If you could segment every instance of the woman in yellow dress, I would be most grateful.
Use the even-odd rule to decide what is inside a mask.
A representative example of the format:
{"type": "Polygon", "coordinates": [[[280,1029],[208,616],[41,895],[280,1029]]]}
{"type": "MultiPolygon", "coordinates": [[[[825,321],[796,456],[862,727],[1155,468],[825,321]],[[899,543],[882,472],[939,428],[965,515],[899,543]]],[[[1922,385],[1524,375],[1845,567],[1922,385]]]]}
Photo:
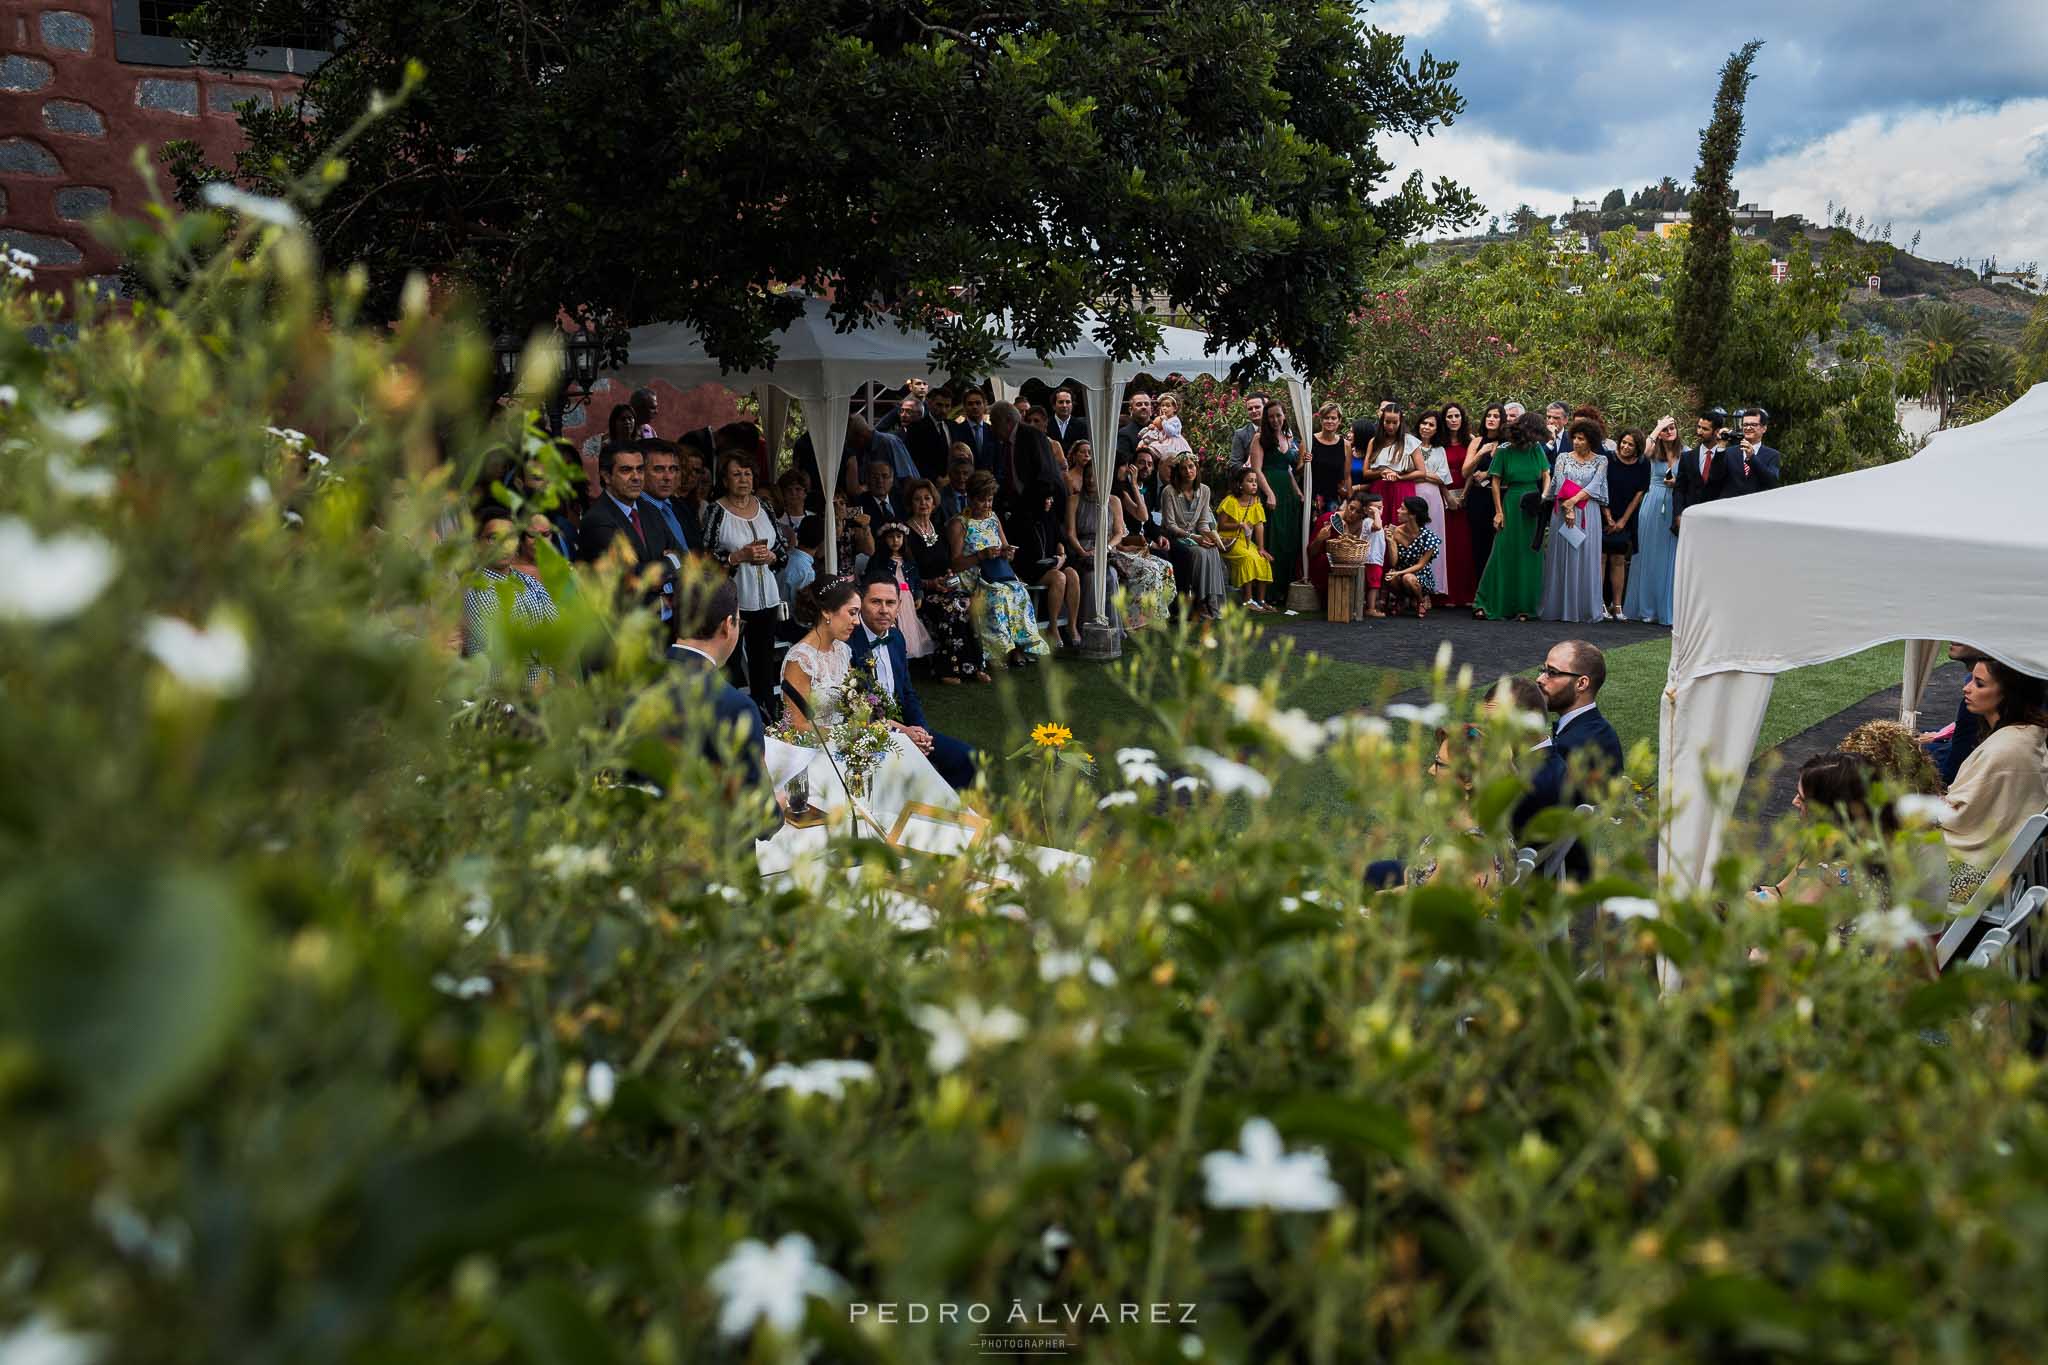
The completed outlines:
{"type": "Polygon", "coordinates": [[[1272,557],[1264,547],[1266,516],[1264,502],[1259,493],[1257,472],[1248,466],[1241,468],[1233,478],[1233,492],[1218,505],[1218,530],[1231,585],[1242,589],[1245,609],[1261,614],[1277,610],[1264,600],[1267,587],[1273,580],[1272,557]]]}

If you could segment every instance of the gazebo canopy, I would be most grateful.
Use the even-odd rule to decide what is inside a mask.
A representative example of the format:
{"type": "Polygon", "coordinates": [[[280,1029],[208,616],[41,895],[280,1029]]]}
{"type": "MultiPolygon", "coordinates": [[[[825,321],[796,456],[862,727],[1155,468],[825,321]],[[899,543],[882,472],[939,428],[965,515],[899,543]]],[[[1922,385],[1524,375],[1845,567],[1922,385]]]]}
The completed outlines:
{"type": "Polygon", "coordinates": [[[1734,795],[1732,781],[1713,799],[1710,777],[1738,777],[1747,770],[1776,674],[1896,640],[1907,641],[1901,719],[1914,723],[1922,689],[1943,641],[1965,642],[2025,673],[2048,677],[2048,541],[2041,510],[2048,505],[2048,384],[2040,385],[1989,420],[1939,434],[1912,459],[1694,508],[1684,514],[1679,545],[1672,658],[1660,716],[1660,787],[1678,805],[1663,831],[1663,874],[1694,885],[1708,881],[1734,795]]]}
{"type": "MultiPolygon", "coordinates": [[[[708,350],[697,328],[679,323],[655,324],[632,329],[628,362],[615,374],[625,384],[643,384],[659,379],[683,389],[710,382],[757,395],[764,433],[772,451],[780,447],[791,399],[803,404],[813,438],[821,489],[832,486],[824,465],[844,447],[849,411],[855,394],[868,382],[894,382],[920,373],[937,382],[929,357],[935,341],[925,330],[899,328],[891,317],[878,325],[841,332],[833,325],[826,301],[805,297],[801,315],[778,336],[778,353],[772,365],[758,370],[726,371],[708,350]]],[[[1042,360],[1011,342],[1006,360],[985,377],[1013,388],[1035,378],[1053,387],[1073,379],[1085,389],[1092,432],[1114,432],[1124,383],[1147,370],[1226,376],[1240,356],[1227,352],[1212,353],[1206,333],[1173,326],[1164,328],[1160,347],[1146,358],[1115,361],[1090,337],[1095,317],[1089,314],[1079,342],[1042,360]]],[[[1309,401],[1308,385],[1283,355],[1282,374],[1290,388],[1298,432],[1309,401]]],[[[837,537],[829,495],[824,508],[827,566],[836,568],[837,537]]],[[[1110,480],[1097,480],[1104,508],[1097,549],[1098,563],[1104,555],[1110,480]]],[[[1097,615],[1105,611],[1107,578],[1096,575],[1097,615]]]]}

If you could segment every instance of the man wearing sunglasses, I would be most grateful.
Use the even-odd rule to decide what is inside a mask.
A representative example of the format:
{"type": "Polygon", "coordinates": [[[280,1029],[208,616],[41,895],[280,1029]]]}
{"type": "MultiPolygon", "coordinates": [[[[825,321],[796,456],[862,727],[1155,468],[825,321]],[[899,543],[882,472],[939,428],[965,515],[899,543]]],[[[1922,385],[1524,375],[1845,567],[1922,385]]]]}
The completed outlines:
{"type": "MultiPolygon", "coordinates": [[[[1552,647],[1536,677],[1550,715],[1556,717],[1542,763],[1532,779],[1531,790],[1516,806],[1512,823],[1518,836],[1539,811],[1555,806],[1580,803],[1599,784],[1625,766],[1619,735],[1598,709],[1596,697],[1606,678],[1604,655],[1598,647],[1585,641],[1564,641],[1552,647]]],[[[1566,858],[1567,874],[1583,880],[1591,875],[1590,861],[1581,843],[1566,858]]]]}

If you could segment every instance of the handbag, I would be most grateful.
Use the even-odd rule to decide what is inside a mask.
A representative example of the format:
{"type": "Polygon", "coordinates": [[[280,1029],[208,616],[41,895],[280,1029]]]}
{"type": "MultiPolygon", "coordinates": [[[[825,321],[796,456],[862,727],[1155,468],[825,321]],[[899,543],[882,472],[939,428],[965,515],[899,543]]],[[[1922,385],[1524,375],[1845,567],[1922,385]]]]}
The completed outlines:
{"type": "Polygon", "coordinates": [[[995,558],[982,562],[978,567],[979,575],[985,582],[1008,583],[1015,583],[1019,581],[1009,558],[995,558]]]}
{"type": "Polygon", "coordinates": [[[1447,510],[1460,510],[1465,506],[1467,488],[1461,487],[1447,488],[1442,491],[1443,501],[1447,510]]]}

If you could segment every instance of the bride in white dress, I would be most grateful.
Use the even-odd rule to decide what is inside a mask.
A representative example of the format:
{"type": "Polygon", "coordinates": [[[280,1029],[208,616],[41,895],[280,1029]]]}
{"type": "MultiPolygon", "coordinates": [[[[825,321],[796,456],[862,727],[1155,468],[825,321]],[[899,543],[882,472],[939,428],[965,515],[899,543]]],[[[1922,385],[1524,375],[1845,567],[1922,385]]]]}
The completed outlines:
{"type": "MultiPolygon", "coordinates": [[[[798,594],[795,609],[798,621],[809,620],[809,630],[787,653],[780,685],[786,699],[793,693],[803,700],[803,709],[786,706],[784,719],[799,730],[831,725],[836,718],[852,661],[848,641],[861,622],[859,593],[853,579],[843,577],[811,585],[798,594]]],[[[959,808],[958,796],[909,737],[900,731],[892,735],[891,749],[871,775],[865,805],[877,815],[892,815],[913,801],[950,810],[959,808]]],[[[821,753],[808,768],[809,788],[815,802],[828,809],[845,803],[844,793],[829,761],[821,753]]]]}

